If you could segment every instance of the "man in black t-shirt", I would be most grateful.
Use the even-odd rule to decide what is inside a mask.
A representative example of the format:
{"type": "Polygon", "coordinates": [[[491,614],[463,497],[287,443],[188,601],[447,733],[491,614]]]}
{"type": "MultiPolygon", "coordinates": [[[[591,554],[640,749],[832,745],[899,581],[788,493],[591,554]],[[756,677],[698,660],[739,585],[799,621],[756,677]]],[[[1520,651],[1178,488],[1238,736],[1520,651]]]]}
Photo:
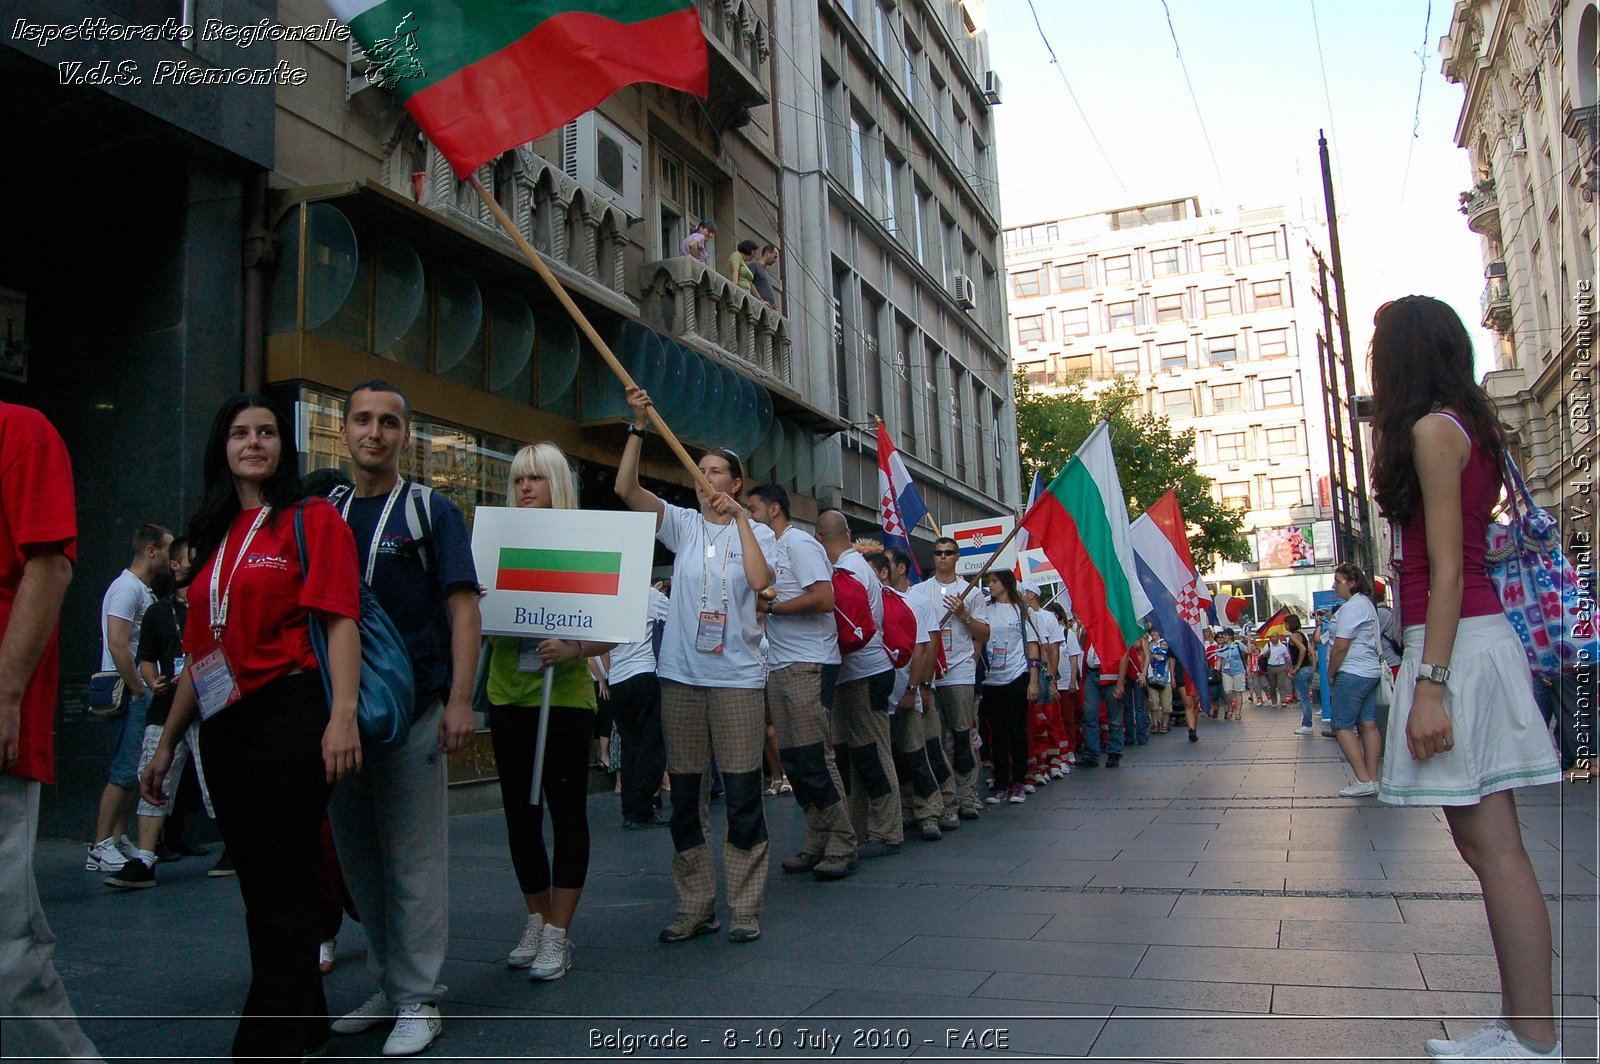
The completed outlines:
{"type": "MultiPolygon", "coordinates": [[[[153,695],[145,714],[143,743],[138,770],[141,777],[159,744],[185,662],[182,647],[182,634],[187,608],[187,578],[194,561],[194,550],[185,537],[172,540],[168,562],[175,587],[173,592],[149,607],[141,619],[137,657],[138,670],[153,695]]],[[[154,853],[163,826],[173,804],[170,800],[163,806],[153,806],[141,797],[137,807],[138,856],[128,861],[120,871],[102,881],[110,888],[125,890],[143,889],[155,886],[154,853]]],[[[198,719],[174,748],[172,764],[164,780],[168,796],[176,796],[186,765],[198,745],[198,719]]],[[[201,782],[209,814],[211,808],[202,773],[201,782]]]]}

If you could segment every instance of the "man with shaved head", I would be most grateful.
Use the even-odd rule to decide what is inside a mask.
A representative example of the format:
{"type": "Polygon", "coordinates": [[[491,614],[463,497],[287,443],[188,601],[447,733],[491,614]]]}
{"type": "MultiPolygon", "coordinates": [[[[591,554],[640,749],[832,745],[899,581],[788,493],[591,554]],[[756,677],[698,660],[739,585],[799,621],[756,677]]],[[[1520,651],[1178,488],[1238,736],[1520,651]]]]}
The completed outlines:
{"type": "Polygon", "coordinates": [[[843,655],[835,698],[832,741],[849,802],[852,824],[858,839],[858,857],[865,858],[897,854],[903,838],[898,782],[893,760],[888,701],[894,686],[894,670],[883,643],[883,589],[878,577],[853,544],[849,526],[842,512],[829,509],[818,516],[817,537],[835,568],[851,574],[866,588],[876,632],[862,649],[843,655]]]}

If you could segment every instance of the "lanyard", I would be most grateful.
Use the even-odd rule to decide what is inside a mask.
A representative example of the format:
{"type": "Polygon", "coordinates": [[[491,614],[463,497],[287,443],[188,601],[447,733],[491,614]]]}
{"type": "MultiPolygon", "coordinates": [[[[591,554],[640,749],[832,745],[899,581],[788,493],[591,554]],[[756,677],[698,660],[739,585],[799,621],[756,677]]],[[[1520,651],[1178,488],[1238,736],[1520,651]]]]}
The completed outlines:
{"type": "Polygon", "coordinates": [[[241,545],[233,567],[230,571],[226,588],[221,583],[221,569],[226,557],[227,535],[226,531],[215,555],[216,560],[212,570],[209,594],[211,628],[214,636],[219,642],[226,623],[231,593],[231,582],[239,566],[243,561],[251,543],[273,508],[269,505],[264,505],[253,522],[241,545]]]}
{"type": "MultiPolygon", "coordinates": [[[[364,579],[368,586],[372,584],[379,546],[393,508],[400,497],[406,484],[403,479],[399,479],[389,494],[373,534],[369,548],[364,579]]],[[[340,515],[348,522],[348,515],[354,496],[353,489],[345,499],[340,515]]]]}
{"type": "MultiPolygon", "coordinates": [[[[725,538],[735,522],[730,521],[721,537],[712,537],[710,533],[710,524],[702,516],[703,532],[708,549],[702,552],[702,597],[701,606],[703,611],[708,603],[709,577],[709,569],[707,562],[709,555],[715,548],[720,539],[725,538]]],[[[726,615],[729,599],[727,577],[728,558],[731,553],[731,546],[723,552],[720,578],[721,584],[721,611],[726,615]]]]}

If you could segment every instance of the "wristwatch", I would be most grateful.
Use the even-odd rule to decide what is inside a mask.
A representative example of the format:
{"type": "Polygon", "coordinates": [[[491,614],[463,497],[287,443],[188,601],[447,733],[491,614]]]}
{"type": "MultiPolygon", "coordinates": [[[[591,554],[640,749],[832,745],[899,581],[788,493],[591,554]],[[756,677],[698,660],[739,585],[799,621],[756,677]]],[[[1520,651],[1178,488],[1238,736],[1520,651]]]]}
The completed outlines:
{"type": "Polygon", "coordinates": [[[630,423],[627,427],[627,434],[642,438],[646,437],[648,433],[646,428],[630,423]]]}
{"type": "Polygon", "coordinates": [[[1450,667],[1443,665],[1431,664],[1420,664],[1417,679],[1441,685],[1446,685],[1450,674],[1450,667]]]}

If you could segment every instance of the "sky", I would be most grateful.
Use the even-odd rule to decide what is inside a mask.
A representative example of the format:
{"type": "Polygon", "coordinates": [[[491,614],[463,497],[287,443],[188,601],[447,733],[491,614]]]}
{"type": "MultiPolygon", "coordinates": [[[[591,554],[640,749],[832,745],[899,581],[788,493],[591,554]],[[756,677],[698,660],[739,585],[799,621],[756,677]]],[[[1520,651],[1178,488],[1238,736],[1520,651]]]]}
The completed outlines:
{"type": "Polygon", "coordinates": [[[1166,0],[1193,90],[1190,94],[1161,0],[1032,0],[1060,66],[1053,64],[1027,0],[987,0],[989,62],[1002,79],[1003,101],[994,110],[1003,223],[1006,227],[1185,195],[1199,195],[1203,207],[1283,205],[1319,219],[1323,212],[1317,132],[1325,130],[1330,145],[1352,333],[1358,365],[1364,365],[1372,312],[1386,300],[1409,293],[1433,294],[1455,307],[1473,334],[1480,374],[1492,368],[1493,336],[1480,326],[1479,298],[1484,286],[1481,243],[1459,211],[1458,194],[1473,184],[1467,152],[1454,146],[1454,130],[1464,99],[1462,87],[1444,80],[1438,45],[1450,27],[1452,0],[1166,0]]]}

